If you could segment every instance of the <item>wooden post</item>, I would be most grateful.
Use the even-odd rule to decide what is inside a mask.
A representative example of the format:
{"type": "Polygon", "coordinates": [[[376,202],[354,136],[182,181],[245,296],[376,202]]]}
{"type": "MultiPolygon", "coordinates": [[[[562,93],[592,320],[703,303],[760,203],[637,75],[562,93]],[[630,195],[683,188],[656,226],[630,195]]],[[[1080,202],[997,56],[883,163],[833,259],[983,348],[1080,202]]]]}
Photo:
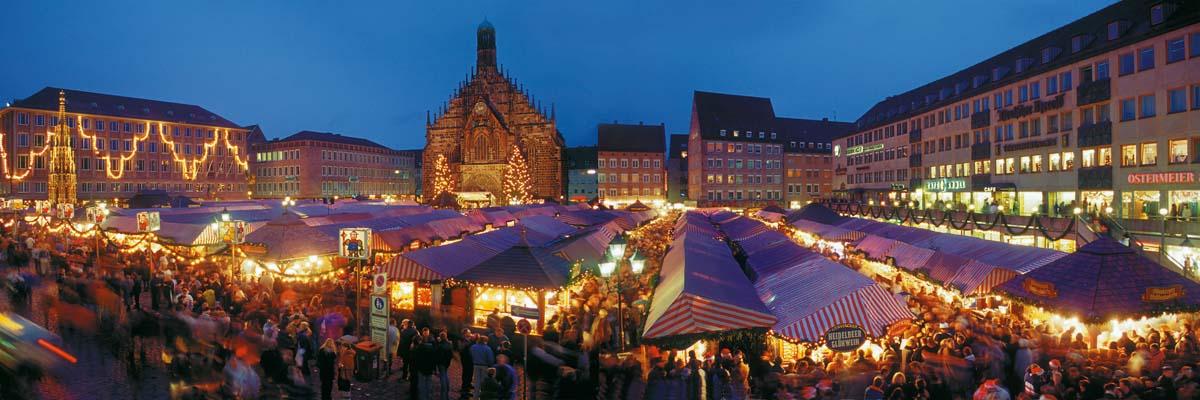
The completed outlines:
{"type": "Polygon", "coordinates": [[[545,290],[537,290],[537,304],[539,311],[539,318],[537,324],[537,331],[540,333],[544,332],[545,318],[546,314],[545,305],[545,290]]]}

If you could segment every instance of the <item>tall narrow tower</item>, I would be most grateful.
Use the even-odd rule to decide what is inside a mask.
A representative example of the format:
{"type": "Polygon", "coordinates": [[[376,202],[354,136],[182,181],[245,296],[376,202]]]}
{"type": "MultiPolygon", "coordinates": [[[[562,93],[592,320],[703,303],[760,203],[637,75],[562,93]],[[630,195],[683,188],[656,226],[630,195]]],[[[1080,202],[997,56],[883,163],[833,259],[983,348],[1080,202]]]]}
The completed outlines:
{"type": "Polygon", "coordinates": [[[53,134],[49,169],[48,198],[52,205],[62,203],[73,204],[77,203],[77,192],[75,164],[73,158],[73,150],[71,146],[71,130],[67,123],[65,91],[60,90],[59,97],[58,123],[53,134]]]}
{"type": "Polygon", "coordinates": [[[495,30],[491,23],[485,19],[479,26],[477,30],[477,73],[496,68],[497,64],[495,30]]]}

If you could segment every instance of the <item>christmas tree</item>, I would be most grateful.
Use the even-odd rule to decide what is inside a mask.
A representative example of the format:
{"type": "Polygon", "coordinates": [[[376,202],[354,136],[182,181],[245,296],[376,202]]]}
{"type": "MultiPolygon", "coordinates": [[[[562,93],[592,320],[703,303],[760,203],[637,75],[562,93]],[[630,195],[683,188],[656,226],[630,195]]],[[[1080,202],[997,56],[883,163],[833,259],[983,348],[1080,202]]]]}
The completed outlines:
{"type": "Polygon", "coordinates": [[[507,161],[503,176],[503,190],[506,202],[510,205],[526,204],[531,202],[531,182],[527,164],[518,146],[514,144],[511,148],[507,161]]]}
{"type": "Polygon", "coordinates": [[[435,159],[433,167],[432,194],[436,196],[446,192],[454,193],[454,189],[455,182],[446,158],[443,154],[438,154],[435,159]]]}

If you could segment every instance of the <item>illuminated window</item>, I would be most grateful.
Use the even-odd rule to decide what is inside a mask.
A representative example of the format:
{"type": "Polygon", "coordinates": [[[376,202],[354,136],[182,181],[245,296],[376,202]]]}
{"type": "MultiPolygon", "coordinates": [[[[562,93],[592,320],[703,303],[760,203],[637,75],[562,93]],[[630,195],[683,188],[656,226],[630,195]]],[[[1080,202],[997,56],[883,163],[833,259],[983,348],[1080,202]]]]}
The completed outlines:
{"type": "Polygon", "coordinates": [[[1014,173],[1015,165],[1014,158],[1007,158],[1005,163],[1006,165],[1005,173],[1008,174],[1012,174],[1014,173]]]}
{"type": "Polygon", "coordinates": [[[1031,172],[1031,161],[1029,156],[1021,156],[1020,159],[1020,164],[1019,169],[1021,173],[1027,173],[1031,172]]]}
{"type": "Polygon", "coordinates": [[[1047,171],[1050,172],[1058,171],[1061,160],[1061,157],[1059,153],[1050,153],[1048,156],[1048,160],[1049,162],[1047,166],[1047,171]]]}
{"type": "Polygon", "coordinates": [[[1169,163],[1173,164],[1182,163],[1186,163],[1188,159],[1188,148],[1186,139],[1179,139],[1177,140],[1171,140],[1168,142],[1169,154],[1169,163]]]}
{"type": "Polygon", "coordinates": [[[1157,144],[1153,142],[1141,144],[1141,165],[1153,165],[1157,163],[1157,144]]]}
{"type": "Polygon", "coordinates": [[[1031,158],[1031,172],[1042,172],[1042,155],[1032,155],[1031,158]]]}
{"type": "Polygon", "coordinates": [[[1133,166],[1137,166],[1137,145],[1134,145],[1125,145],[1121,146],[1121,166],[1126,167],[1133,166]]]}
{"type": "Polygon", "coordinates": [[[1063,152],[1062,155],[1062,169],[1064,171],[1073,169],[1074,165],[1074,152],[1063,152]]]}
{"type": "Polygon", "coordinates": [[[1099,157],[1098,164],[1101,166],[1112,166],[1112,159],[1111,148],[1104,147],[1099,149],[1099,157]]]}

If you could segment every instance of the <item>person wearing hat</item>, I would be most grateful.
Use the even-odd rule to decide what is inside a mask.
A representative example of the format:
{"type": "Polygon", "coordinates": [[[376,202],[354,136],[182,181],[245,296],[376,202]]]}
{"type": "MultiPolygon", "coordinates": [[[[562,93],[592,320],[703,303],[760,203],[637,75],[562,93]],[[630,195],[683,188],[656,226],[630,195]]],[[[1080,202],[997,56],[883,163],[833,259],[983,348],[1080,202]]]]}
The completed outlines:
{"type": "Polygon", "coordinates": [[[1030,395],[1036,395],[1039,393],[1039,389],[1047,382],[1044,370],[1038,364],[1034,363],[1027,368],[1024,378],[1024,391],[1030,395]]]}

